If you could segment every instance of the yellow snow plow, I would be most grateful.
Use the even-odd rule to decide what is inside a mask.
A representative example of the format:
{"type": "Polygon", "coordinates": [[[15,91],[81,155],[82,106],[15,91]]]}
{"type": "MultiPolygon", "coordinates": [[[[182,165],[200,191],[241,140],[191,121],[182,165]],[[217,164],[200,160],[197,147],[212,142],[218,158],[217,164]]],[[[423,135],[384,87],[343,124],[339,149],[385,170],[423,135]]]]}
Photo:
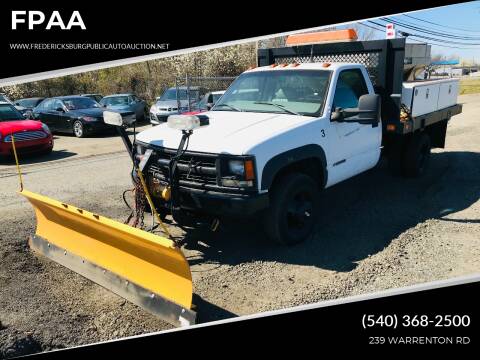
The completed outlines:
{"type": "Polygon", "coordinates": [[[97,283],[128,300],[146,309],[172,324],[178,326],[193,324],[195,320],[195,314],[192,310],[192,281],[189,265],[181,250],[175,246],[173,241],[90,212],[23,189],[20,194],[27,198],[35,210],[37,222],[36,234],[29,239],[31,248],[49,258],[97,283]]]}
{"type": "MultiPolygon", "coordinates": [[[[195,323],[196,314],[192,309],[192,279],[189,265],[181,250],[173,240],[140,229],[24,189],[23,182],[15,146],[14,134],[12,134],[12,145],[20,181],[20,194],[29,200],[35,211],[37,223],[36,232],[29,240],[30,247],[37,252],[93,281],[124,298],[156,315],[175,326],[187,326],[195,323]]],[[[152,213],[169,237],[168,232],[154,209],[147,189],[145,189],[147,198],[152,208],[152,213]]],[[[129,139],[122,128],[124,138],[129,139]]],[[[143,186],[145,182],[139,170],[143,186]]]]}

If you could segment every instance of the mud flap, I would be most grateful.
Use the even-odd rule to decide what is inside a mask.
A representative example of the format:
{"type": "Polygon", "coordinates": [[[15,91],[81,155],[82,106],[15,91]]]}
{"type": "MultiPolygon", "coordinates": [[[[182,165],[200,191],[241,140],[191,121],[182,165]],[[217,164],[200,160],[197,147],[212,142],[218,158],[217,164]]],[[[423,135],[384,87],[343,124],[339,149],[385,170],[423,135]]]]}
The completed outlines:
{"type": "Polygon", "coordinates": [[[91,280],[176,326],[195,324],[196,313],[192,309],[192,281],[189,265],[180,249],[170,240],[87,211],[23,189],[20,194],[26,197],[34,208],[37,220],[36,234],[30,238],[29,245],[36,251],[91,280]]]}

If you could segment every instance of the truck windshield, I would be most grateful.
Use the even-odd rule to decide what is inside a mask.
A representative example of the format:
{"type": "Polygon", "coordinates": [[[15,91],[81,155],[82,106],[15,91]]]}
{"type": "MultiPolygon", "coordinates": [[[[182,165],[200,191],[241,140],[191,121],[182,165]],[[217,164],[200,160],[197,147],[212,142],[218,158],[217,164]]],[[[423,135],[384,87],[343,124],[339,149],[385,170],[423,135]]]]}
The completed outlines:
{"type": "Polygon", "coordinates": [[[256,71],[243,74],[231,85],[219,103],[214,106],[213,111],[233,111],[283,113],[297,114],[307,116],[318,116],[322,111],[331,72],[326,70],[273,70],[271,71],[256,71]]]}

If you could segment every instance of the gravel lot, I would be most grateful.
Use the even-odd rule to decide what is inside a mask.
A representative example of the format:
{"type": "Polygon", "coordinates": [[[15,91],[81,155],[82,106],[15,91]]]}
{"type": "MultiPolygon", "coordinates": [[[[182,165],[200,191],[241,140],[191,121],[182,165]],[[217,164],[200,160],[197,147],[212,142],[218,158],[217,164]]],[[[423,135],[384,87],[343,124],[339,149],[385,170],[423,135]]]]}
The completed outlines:
{"type": "MultiPolygon", "coordinates": [[[[279,247],[266,241],[256,224],[227,224],[214,234],[199,230],[183,235],[188,237],[184,250],[191,264],[194,281],[195,300],[201,322],[286,307],[480,272],[480,127],[478,123],[480,111],[480,95],[463,95],[459,100],[465,104],[462,114],[453,118],[449,127],[446,150],[435,150],[428,173],[422,179],[407,179],[391,177],[383,163],[375,169],[336,186],[323,193],[324,210],[315,236],[302,244],[291,248],[279,247]]],[[[2,198],[0,237],[0,358],[27,353],[88,343],[169,328],[164,322],[65,268],[30,252],[26,243],[27,237],[34,232],[35,220],[33,211],[27,201],[15,193],[18,184],[12,163],[2,163],[0,167],[0,179],[2,198]]],[[[129,214],[121,199],[122,190],[130,187],[129,171],[131,166],[120,139],[114,136],[83,139],[62,136],[57,139],[51,162],[41,158],[29,158],[24,167],[26,188],[120,220],[129,214]]],[[[172,227],[173,233],[180,234],[180,229],[172,227]]]]}

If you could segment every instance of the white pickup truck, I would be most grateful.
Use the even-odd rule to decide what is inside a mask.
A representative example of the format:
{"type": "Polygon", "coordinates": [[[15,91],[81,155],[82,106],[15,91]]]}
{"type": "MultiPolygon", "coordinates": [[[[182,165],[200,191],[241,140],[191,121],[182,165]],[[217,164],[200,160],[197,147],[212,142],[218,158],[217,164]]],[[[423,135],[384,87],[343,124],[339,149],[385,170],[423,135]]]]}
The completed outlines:
{"type": "MultiPolygon", "coordinates": [[[[262,217],[268,237],[280,243],[291,244],[303,241],[312,233],[318,212],[318,192],[370,169],[377,165],[383,152],[388,158],[393,171],[410,176],[419,175],[425,170],[431,147],[444,147],[447,122],[452,116],[461,112],[461,105],[456,104],[458,85],[455,81],[403,83],[404,39],[373,41],[307,45],[283,48],[259,50],[259,67],[244,72],[234,82],[211,110],[196,116],[208,119],[208,126],[200,127],[188,140],[176,163],[178,196],[174,218],[178,223],[195,223],[205,219],[228,217],[262,217]],[[430,110],[418,113],[416,107],[430,110]],[[432,102],[433,106],[425,106],[425,102],[432,102]]],[[[142,168],[158,211],[165,215],[172,210],[171,200],[163,196],[165,187],[171,185],[169,163],[177,151],[182,135],[179,131],[162,124],[137,134],[134,149],[138,160],[150,148],[148,161],[142,168]]]]}

